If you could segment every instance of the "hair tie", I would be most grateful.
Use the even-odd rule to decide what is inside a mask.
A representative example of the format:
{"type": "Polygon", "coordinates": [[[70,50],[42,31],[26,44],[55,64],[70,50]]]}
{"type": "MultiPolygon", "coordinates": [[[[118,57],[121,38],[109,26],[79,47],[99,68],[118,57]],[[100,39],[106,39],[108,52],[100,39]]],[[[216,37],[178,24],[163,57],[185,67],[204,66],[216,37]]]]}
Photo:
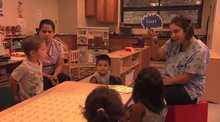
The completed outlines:
{"type": "Polygon", "coordinates": [[[102,108],[100,108],[97,110],[97,114],[98,113],[101,111],[105,112],[106,111],[102,108]]]}

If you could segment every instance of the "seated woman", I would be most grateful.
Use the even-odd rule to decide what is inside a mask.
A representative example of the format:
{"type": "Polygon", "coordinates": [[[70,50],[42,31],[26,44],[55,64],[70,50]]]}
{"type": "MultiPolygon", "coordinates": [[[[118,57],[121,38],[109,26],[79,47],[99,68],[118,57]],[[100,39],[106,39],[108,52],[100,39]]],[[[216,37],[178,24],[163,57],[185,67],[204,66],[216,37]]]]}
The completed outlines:
{"type": "Polygon", "coordinates": [[[109,70],[111,64],[111,60],[109,56],[104,54],[99,56],[98,56],[96,61],[96,65],[97,71],[95,72],[90,80],[90,83],[104,84],[109,85],[122,85],[122,81],[121,80],[118,76],[111,74],[111,72],[109,70]]]}
{"type": "Polygon", "coordinates": [[[55,26],[54,22],[48,19],[45,19],[41,21],[39,27],[39,35],[46,41],[47,51],[47,55],[44,61],[42,61],[43,63],[43,72],[44,80],[43,78],[44,84],[44,90],[46,90],[65,81],[69,81],[71,80],[70,77],[62,72],[64,61],[64,56],[63,47],[62,43],[61,43],[54,39],[55,26]]]}
{"type": "Polygon", "coordinates": [[[208,47],[200,40],[194,36],[194,31],[193,24],[189,18],[182,16],[178,16],[173,18],[170,24],[170,29],[171,37],[160,49],[158,45],[158,40],[156,32],[152,28],[148,32],[153,42],[152,44],[153,58],[156,60],[162,59],[166,59],[163,78],[163,82],[166,87],[166,94],[165,99],[168,105],[176,105],[195,104],[200,101],[205,89],[206,76],[205,75],[206,69],[210,59],[210,55],[208,47]]]}

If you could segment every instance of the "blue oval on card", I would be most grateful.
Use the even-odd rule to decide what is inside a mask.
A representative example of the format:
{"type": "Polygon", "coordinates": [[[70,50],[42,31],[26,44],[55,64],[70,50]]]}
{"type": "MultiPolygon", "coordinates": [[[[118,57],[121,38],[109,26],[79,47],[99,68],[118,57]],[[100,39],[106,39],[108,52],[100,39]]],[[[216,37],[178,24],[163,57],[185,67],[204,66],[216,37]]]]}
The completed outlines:
{"type": "Polygon", "coordinates": [[[145,30],[152,28],[156,29],[164,27],[163,26],[163,22],[161,18],[158,14],[154,13],[155,14],[148,14],[144,16],[141,22],[142,25],[144,29],[147,29],[145,30]]]}

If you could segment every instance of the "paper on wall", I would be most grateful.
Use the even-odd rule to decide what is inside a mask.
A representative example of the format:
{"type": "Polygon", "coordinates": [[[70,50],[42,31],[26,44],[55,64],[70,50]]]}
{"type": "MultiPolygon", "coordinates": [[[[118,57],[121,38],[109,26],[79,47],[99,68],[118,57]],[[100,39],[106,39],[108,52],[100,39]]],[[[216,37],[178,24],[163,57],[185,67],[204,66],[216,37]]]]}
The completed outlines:
{"type": "Polygon", "coordinates": [[[37,10],[36,12],[37,16],[37,20],[42,20],[42,14],[41,10],[37,10]]]}
{"type": "Polygon", "coordinates": [[[0,0],[0,16],[3,16],[3,4],[2,0],[0,0]]]}
{"type": "Polygon", "coordinates": [[[18,18],[17,21],[17,25],[20,25],[22,29],[23,28],[26,28],[26,20],[23,18],[18,18]]]}
{"type": "Polygon", "coordinates": [[[88,56],[88,61],[89,63],[93,63],[93,56],[94,55],[90,54],[88,56]]]}

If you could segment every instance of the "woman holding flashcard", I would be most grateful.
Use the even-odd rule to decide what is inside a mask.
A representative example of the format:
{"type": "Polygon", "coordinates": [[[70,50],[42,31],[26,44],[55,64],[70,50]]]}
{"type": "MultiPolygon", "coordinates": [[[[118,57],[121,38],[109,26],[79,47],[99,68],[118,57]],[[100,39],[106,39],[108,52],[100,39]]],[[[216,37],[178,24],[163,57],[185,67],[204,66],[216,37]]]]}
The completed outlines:
{"type": "Polygon", "coordinates": [[[168,105],[177,105],[194,104],[199,102],[204,92],[205,88],[205,84],[206,78],[205,74],[207,66],[209,62],[210,55],[208,47],[201,41],[194,37],[194,31],[193,24],[189,18],[182,16],[177,17],[173,18],[170,24],[170,31],[171,37],[160,49],[158,46],[158,39],[157,35],[153,29],[149,29],[148,32],[153,42],[152,47],[153,54],[153,58],[156,60],[162,59],[166,59],[163,77],[163,82],[166,87],[166,94],[165,99],[168,105]]]}

